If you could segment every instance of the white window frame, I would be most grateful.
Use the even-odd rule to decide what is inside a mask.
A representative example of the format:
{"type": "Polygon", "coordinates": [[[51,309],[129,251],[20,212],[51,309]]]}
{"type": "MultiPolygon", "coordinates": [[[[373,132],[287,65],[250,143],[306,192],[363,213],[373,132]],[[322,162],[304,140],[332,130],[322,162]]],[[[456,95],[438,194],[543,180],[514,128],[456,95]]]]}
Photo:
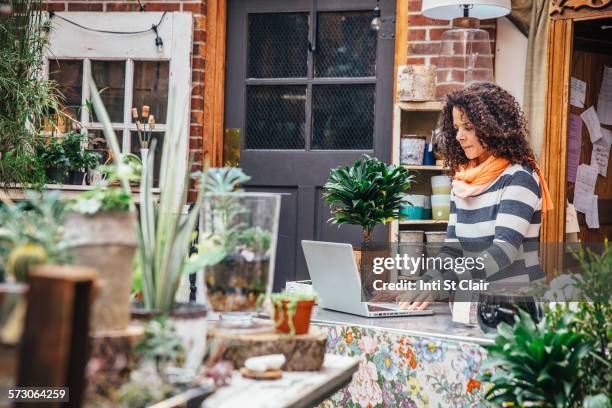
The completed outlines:
{"type": "MultiPolygon", "coordinates": [[[[183,118],[175,118],[175,126],[180,122],[184,132],[189,132],[190,118],[191,70],[191,53],[193,33],[193,20],[191,12],[166,12],[163,22],[158,28],[158,33],[163,41],[163,47],[159,51],[155,44],[155,35],[151,30],[145,33],[125,35],[101,33],[85,30],[55,17],[51,20],[51,31],[49,35],[49,47],[45,57],[45,66],[44,73],[48,78],[49,68],[49,60],[84,60],[84,71],[89,68],[91,60],[107,60],[126,61],[124,108],[123,123],[113,123],[114,130],[121,130],[123,152],[130,152],[131,142],[131,132],[137,129],[131,117],[134,65],[134,61],[169,61],[169,95],[174,90],[174,108],[168,104],[167,115],[172,111],[183,112],[183,118]]],[[[86,27],[99,30],[130,32],[150,29],[153,24],[158,24],[164,12],[58,12],[57,15],[86,27]]],[[[100,123],[90,123],[85,103],[90,97],[89,87],[83,74],[82,91],[82,107],[80,121],[86,129],[102,129],[100,123]]],[[[188,148],[188,137],[184,148],[185,156],[178,158],[180,166],[187,170],[188,148]]],[[[166,124],[156,124],[156,131],[166,131],[166,124]]],[[[161,155],[161,145],[156,153],[161,155]]]]}

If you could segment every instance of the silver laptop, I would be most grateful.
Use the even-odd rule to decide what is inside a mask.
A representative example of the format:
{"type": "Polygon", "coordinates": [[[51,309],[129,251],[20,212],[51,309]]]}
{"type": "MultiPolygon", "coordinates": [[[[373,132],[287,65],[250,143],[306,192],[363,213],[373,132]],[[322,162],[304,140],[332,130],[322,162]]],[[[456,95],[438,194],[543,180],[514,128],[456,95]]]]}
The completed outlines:
{"type": "Polygon", "coordinates": [[[302,245],[307,265],[314,289],[318,295],[318,302],[323,308],[368,317],[380,317],[429,315],[434,314],[432,310],[401,310],[398,304],[392,303],[373,303],[363,302],[361,298],[362,289],[358,270],[351,244],[303,240],[302,245]]]}

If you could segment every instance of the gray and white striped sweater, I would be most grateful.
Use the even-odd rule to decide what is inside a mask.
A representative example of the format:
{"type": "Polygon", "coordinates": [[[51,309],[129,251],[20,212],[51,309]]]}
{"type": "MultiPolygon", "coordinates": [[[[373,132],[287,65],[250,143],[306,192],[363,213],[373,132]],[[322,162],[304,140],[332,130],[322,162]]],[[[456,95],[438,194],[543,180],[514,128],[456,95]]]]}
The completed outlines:
{"type": "MultiPolygon", "coordinates": [[[[537,173],[527,166],[516,164],[508,166],[502,174],[481,194],[463,199],[451,194],[450,214],[445,246],[441,251],[440,256],[481,257],[484,263],[487,280],[492,281],[513,278],[524,281],[528,279],[532,281],[543,278],[544,274],[539,261],[539,233],[541,221],[542,195],[537,173]]],[[[430,279],[451,278],[452,271],[434,271],[426,272],[430,279]]]]}

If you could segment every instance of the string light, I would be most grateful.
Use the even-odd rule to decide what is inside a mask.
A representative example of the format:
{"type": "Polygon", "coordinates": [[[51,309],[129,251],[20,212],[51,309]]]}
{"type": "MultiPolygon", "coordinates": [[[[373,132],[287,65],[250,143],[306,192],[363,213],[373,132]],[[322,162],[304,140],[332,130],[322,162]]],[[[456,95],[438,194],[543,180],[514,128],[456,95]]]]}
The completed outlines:
{"type": "Polygon", "coordinates": [[[380,16],[381,18],[381,13],[379,5],[379,3],[377,0],[377,4],[373,11],[373,15],[374,17],[371,22],[371,26],[372,30],[377,31],[379,31],[381,27],[381,21],[380,16]]]}
{"type": "Polygon", "coordinates": [[[163,39],[159,36],[158,29],[163,22],[167,12],[163,12],[162,16],[157,24],[153,24],[149,29],[137,31],[115,31],[95,29],[87,27],[73,21],[55,13],[54,11],[50,11],[49,14],[50,19],[55,17],[75,26],[85,30],[95,32],[107,34],[123,35],[127,35],[142,34],[152,31],[156,35],[155,41],[155,45],[159,52],[163,51],[163,39]]]}

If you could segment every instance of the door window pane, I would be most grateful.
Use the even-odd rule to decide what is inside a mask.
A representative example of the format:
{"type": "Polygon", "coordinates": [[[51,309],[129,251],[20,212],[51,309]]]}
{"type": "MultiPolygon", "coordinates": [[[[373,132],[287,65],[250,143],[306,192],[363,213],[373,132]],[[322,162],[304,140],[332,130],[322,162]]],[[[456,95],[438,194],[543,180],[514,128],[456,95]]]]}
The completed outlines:
{"type": "MultiPolygon", "coordinates": [[[[149,142],[156,140],[155,155],[154,159],[153,180],[153,186],[158,188],[159,184],[159,176],[160,172],[163,141],[164,134],[161,132],[152,132],[149,142]]],[[[134,154],[142,159],[140,148],[140,144],[139,140],[138,133],[132,130],[131,135],[131,146],[130,151],[134,154]]]]}
{"type": "Polygon", "coordinates": [[[246,124],[246,149],[305,149],[305,116],[306,86],[298,85],[290,86],[247,86],[246,124]]]}
{"type": "Polygon", "coordinates": [[[142,114],[141,109],[144,104],[150,106],[150,115],[154,116],[157,123],[166,123],[168,93],[169,71],[169,61],[134,61],[134,67],[133,98],[133,107],[138,108],[139,114],[142,114]]]}
{"type": "Polygon", "coordinates": [[[368,150],[373,149],[375,98],[375,84],[346,85],[323,85],[313,86],[313,131],[311,149],[353,150],[368,150]]]}
{"type": "Polygon", "coordinates": [[[76,120],[80,120],[80,109],[82,102],[82,84],[83,64],[82,60],[49,60],[49,78],[57,83],[57,88],[63,96],[62,104],[64,105],[64,112],[76,120]]]}
{"type": "MultiPolygon", "coordinates": [[[[92,61],[91,64],[92,75],[96,85],[100,93],[101,98],[112,122],[115,123],[122,123],[124,118],[124,98],[125,76],[125,61],[92,61]]],[[[94,111],[94,121],[98,122],[94,111]]]]}
{"type": "MultiPolygon", "coordinates": [[[[88,149],[95,151],[99,153],[101,157],[100,163],[105,164],[109,160],[110,156],[110,148],[107,143],[104,134],[102,130],[94,129],[89,129],[88,134],[89,138],[88,149]]],[[[115,130],[115,134],[120,148],[123,149],[123,141],[121,131],[115,130]]]]}
{"type": "Polygon", "coordinates": [[[324,12],[318,13],[317,28],[317,51],[315,55],[315,77],[372,77],[376,75],[375,69],[376,53],[376,42],[377,36],[375,31],[371,29],[372,11],[345,11],[341,12],[324,12]]]}
{"type": "Polygon", "coordinates": [[[308,32],[309,28],[308,13],[263,13],[259,14],[249,14],[248,19],[248,62],[247,77],[252,78],[274,78],[307,77],[308,32]]]}

